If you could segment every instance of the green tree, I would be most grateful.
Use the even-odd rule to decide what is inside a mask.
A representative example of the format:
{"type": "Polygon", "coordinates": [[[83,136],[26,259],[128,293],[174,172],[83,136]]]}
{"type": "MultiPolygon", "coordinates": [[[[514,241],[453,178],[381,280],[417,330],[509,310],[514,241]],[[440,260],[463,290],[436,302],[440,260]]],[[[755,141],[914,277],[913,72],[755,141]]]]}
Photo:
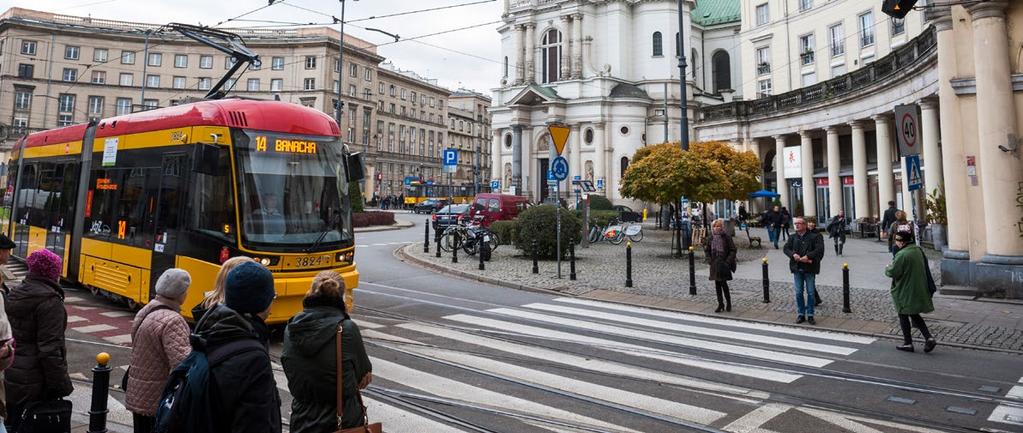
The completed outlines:
{"type": "Polygon", "coordinates": [[[691,144],[689,152],[682,152],[677,143],[665,143],[647,147],[638,151],[622,179],[620,191],[626,197],[663,204],[674,202],[679,197],[684,196],[695,202],[710,202],[720,199],[738,200],[745,198],[759,186],[759,159],[751,152],[738,152],[725,143],[717,142],[700,142],[691,144]]]}
{"type": "Polygon", "coordinates": [[[352,212],[364,212],[364,201],[361,187],[359,182],[349,182],[349,190],[348,192],[351,204],[351,208],[352,212]]]}

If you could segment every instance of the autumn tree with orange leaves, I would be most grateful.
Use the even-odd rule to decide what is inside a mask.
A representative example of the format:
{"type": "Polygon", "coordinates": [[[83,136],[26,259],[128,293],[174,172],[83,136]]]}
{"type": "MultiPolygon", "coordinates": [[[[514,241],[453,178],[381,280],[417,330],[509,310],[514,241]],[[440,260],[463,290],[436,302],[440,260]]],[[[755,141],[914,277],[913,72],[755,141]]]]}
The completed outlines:
{"type": "Polygon", "coordinates": [[[635,199],[662,204],[672,203],[684,196],[693,201],[707,203],[720,199],[741,200],[759,188],[760,165],[757,156],[751,152],[739,152],[723,142],[706,142],[692,143],[688,152],[681,151],[679,144],[675,142],[644,147],[637,151],[623,177],[620,188],[621,195],[635,199]]]}

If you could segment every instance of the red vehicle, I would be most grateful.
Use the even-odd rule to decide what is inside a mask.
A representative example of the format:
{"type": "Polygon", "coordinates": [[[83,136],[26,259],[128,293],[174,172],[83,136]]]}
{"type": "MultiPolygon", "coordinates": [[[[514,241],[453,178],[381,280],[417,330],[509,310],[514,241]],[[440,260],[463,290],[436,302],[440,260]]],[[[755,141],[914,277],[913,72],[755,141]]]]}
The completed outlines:
{"type": "Polygon", "coordinates": [[[483,215],[482,226],[489,227],[494,221],[513,220],[528,206],[528,201],[526,197],[513,195],[490,193],[482,193],[476,195],[472,206],[470,210],[470,217],[474,218],[478,215],[483,215]]]}

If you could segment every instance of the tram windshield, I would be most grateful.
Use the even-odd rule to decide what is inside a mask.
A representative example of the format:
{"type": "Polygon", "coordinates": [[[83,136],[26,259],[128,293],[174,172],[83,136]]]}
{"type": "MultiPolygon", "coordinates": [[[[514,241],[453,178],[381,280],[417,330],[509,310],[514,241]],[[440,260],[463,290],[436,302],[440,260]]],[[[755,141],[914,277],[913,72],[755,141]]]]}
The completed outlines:
{"type": "Polygon", "coordinates": [[[343,157],[340,143],[332,137],[300,136],[249,131],[235,144],[239,191],[239,209],[242,225],[242,241],[246,246],[266,250],[311,251],[333,249],[350,245],[354,237],[351,227],[347,179],[344,172],[343,157]]]}

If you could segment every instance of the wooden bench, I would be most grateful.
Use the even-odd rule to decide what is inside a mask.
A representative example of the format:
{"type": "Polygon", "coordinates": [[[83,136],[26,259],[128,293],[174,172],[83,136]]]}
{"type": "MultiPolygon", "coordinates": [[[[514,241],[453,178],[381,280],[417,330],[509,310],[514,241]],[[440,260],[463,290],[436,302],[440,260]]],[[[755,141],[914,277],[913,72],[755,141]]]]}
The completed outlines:
{"type": "Polygon", "coordinates": [[[750,248],[754,248],[754,243],[756,243],[755,248],[761,248],[762,242],[762,238],[760,237],[752,237],[749,231],[749,225],[746,225],[746,227],[745,231],[747,235],[749,242],[750,248]]]}

